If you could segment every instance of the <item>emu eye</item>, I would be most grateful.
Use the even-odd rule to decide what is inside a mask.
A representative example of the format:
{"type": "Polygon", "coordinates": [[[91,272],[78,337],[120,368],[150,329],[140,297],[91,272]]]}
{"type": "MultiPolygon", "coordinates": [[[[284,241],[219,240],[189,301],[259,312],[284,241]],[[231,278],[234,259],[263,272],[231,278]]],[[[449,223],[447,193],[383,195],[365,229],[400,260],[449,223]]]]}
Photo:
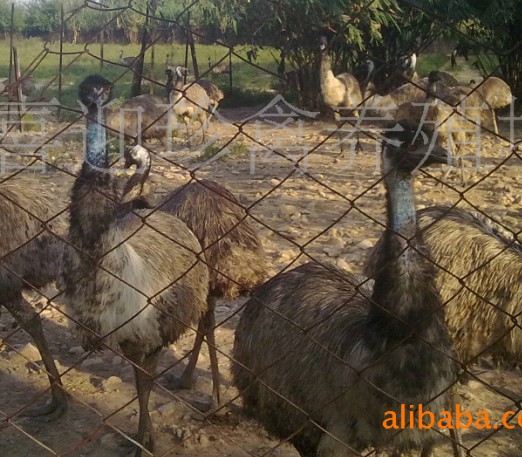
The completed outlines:
{"type": "Polygon", "coordinates": [[[108,87],[104,89],[105,93],[110,93],[112,89],[111,87],[108,87]]]}

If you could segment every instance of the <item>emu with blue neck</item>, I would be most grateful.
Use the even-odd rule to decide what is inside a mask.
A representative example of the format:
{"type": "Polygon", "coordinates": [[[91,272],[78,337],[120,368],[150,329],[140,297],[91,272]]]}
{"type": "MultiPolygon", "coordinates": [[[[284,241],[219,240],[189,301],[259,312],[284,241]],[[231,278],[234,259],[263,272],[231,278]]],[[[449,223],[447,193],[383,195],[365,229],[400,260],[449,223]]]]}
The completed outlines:
{"type": "Polygon", "coordinates": [[[87,108],[86,121],[87,125],[85,155],[80,173],[71,190],[70,223],[70,232],[81,244],[90,249],[96,249],[97,242],[116,217],[119,194],[116,183],[108,172],[109,164],[106,145],[106,131],[101,107],[109,100],[113,84],[99,75],[93,75],[84,79],[79,87],[79,96],[81,103],[87,108]]]}
{"type": "Polygon", "coordinates": [[[434,284],[435,274],[427,249],[417,228],[411,176],[416,168],[447,161],[447,152],[435,144],[423,144],[428,132],[418,132],[417,126],[403,125],[403,131],[389,131],[383,145],[384,181],[387,192],[388,221],[383,240],[372,263],[373,290],[358,277],[335,267],[311,262],[277,275],[258,288],[245,306],[236,330],[232,369],[234,382],[242,396],[246,411],[280,439],[290,441],[302,457],[362,455],[371,446],[377,453],[396,456],[420,448],[422,457],[431,456],[437,433],[421,429],[387,430],[382,426],[386,412],[400,414],[401,404],[418,405],[433,412],[450,409],[453,402],[450,388],[456,381],[456,368],[438,294],[434,284]]]}
{"type": "Polygon", "coordinates": [[[426,319],[441,306],[435,287],[435,272],[422,236],[417,229],[417,220],[412,179],[412,173],[417,167],[447,162],[447,152],[436,144],[421,145],[422,139],[415,129],[408,126],[403,131],[392,133],[383,146],[383,166],[387,205],[387,228],[383,236],[384,243],[375,259],[376,266],[374,275],[375,283],[372,298],[375,305],[371,307],[368,316],[368,324],[371,331],[367,332],[368,344],[376,350],[388,351],[388,346],[416,335],[420,335],[433,326],[443,328],[442,318],[426,319]]]}
{"type": "Polygon", "coordinates": [[[80,84],[79,91],[80,100],[87,109],[87,125],[85,162],[93,168],[103,169],[107,169],[109,165],[106,147],[106,135],[105,120],[102,107],[108,102],[112,89],[112,85],[110,82],[98,75],[93,75],[88,77],[80,84]]]}

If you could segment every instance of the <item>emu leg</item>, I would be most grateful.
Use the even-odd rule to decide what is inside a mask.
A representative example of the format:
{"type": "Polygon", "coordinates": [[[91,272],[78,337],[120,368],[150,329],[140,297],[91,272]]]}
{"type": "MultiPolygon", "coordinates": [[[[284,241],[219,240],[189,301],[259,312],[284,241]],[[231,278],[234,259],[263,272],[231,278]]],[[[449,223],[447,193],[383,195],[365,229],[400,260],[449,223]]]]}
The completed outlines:
{"type": "Polygon", "coordinates": [[[450,429],[450,437],[452,440],[453,457],[462,457],[462,451],[460,433],[457,429],[450,429]]]}
{"type": "MultiPolygon", "coordinates": [[[[154,376],[161,348],[157,348],[154,352],[147,354],[140,354],[133,351],[131,343],[121,346],[122,351],[124,356],[133,362],[134,372],[139,405],[139,420],[137,440],[147,451],[154,452],[154,442],[152,434],[152,424],[148,408],[150,395],[152,389],[154,376]]],[[[135,457],[141,457],[143,449],[141,447],[136,450],[135,457]]]]}
{"type": "Polygon", "coordinates": [[[220,391],[220,377],[217,353],[216,349],[215,332],[216,323],[215,320],[215,297],[209,297],[208,303],[209,309],[207,313],[208,317],[206,330],[207,329],[206,337],[209,350],[209,354],[213,387],[212,399],[215,407],[221,406],[220,391]]]}
{"type": "MultiPolygon", "coordinates": [[[[461,183],[464,179],[464,176],[462,166],[462,160],[459,156],[459,151],[454,142],[451,134],[447,137],[448,147],[452,157],[454,157],[455,161],[460,168],[461,176],[461,183]]],[[[452,164],[444,174],[440,183],[441,187],[448,178],[454,167],[452,164]]]]}
{"type": "MultiPolygon", "coordinates": [[[[337,155],[343,155],[344,151],[343,146],[343,137],[344,139],[342,127],[343,123],[340,118],[340,113],[337,111],[334,112],[337,127],[337,131],[339,139],[340,145],[340,153],[337,155]]],[[[363,149],[360,143],[360,130],[357,128],[355,132],[356,141],[355,148],[355,153],[357,154],[363,150],[363,149]]],[[[353,111],[353,115],[356,120],[359,116],[357,111],[353,111]]],[[[353,133],[353,131],[349,130],[348,133],[353,133]]],[[[349,126],[353,126],[349,123],[348,124],[349,126]]]]}
{"type": "Polygon", "coordinates": [[[433,447],[434,446],[430,444],[423,447],[419,455],[419,457],[432,457],[433,455],[433,451],[432,453],[433,447]]]}
{"type": "Polygon", "coordinates": [[[43,420],[48,421],[56,419],[62,415],[67,408],[67,400],[65,392],[63,390],[61,380],[50,349],[44,335],[41,320],[39,315],[27,301],[23,298],[20,293],[14,300],[7,300],[4,305],[23,329],[31,336],[41,356],[50,383],[51,395],[51,402],[40,407],[31,408],[24,411],[22,415],[30,417],[42,417],[43,420]]]}
{"type": "Polygon", "coordinates": [[[187,365],[179,380],[179,387],[186,389],[192,388],[194,372],[205,335],[209,349],[209,354],[213,384],[213,392],[212,397],[215,408],[220,405],[220,378],[214,332],[215,324],[215,304],[216,300],[214,296],[209,296],[208,301],[208,311],[202,317],[199,323],[193,348],[187,365]]]}

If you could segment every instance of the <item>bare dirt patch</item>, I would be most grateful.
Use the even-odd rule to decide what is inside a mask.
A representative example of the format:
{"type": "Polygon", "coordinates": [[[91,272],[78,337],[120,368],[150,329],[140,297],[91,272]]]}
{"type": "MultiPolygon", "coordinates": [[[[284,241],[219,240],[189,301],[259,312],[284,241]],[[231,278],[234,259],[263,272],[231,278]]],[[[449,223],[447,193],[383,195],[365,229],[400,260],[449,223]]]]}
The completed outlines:
{"type": "MultiPolygon", "coordinates": [[[[242,143],[234,150],[243,152],[204,164],[194,161],[198,153],[179,142],[171,159],[189,169],[199,166],[196,176],[213,179],[228,186],[254,217],[270,261],[272,274],[311,259],[332,263],[359,274],[368,251],[382,231],[384,220],[384,187],[379,182],[379,148],[375,141],[362,136],[363,151],[355,155],[348,150],[340,157],[338,143],[333,138],[320,145],[332,124],[318,121],[305,122],[300,133],[293,130],[278,131],[265,124],[247,123],[239,136],[237,126],[213,120],[209,131],[223,144],[232,139],[231,145],[242,143]],[[292,162],[304,148],[309,149],[314,149],[297,172],[292,162]],[[281,153],[283,157],[257,147],[256,139],[281,153]]],[[[57,292],[50,287],[43,291],[44,297],[32,294],[34,305],[42,309],[45,331],[59,366],[65,388],[70,395],[70,407],[64,416],[49,424],[21,417],[18,413],[24,407],[47,398],[48,382],[37,358],[32,362],[16,353],[30,354],[29,339],[4,310],[0,322],[0,414],[9,420],[0,424],[0,454],[4,457],[61,455],[91,457],[123,456],[131,450],[129,439],[137,428],[137,404],[131,367],[117,352],[85,353],[80,347],[73,327],[58,299],[49,307],[46,297],[51,297],[57,292]]],[[[298,456],[292,447],[273,440],[256,424],[242,416],[237,391],[232,387],[228,368],[237,317],[236,313],[244,299],[231,303],[219,303],[217,310],[217,338],[226,399],[230,402],[226,411],[208,418],[197,409],[208,406],[211,390],[208,354],[205,346],[199,361],[199,377],[193,392],[168,390],[168,375],[181,373],[193,341],[192,331],[163,352],[160,371],[150,404],[157,440],[157,456],[298,456]]],[[[417,177],[416,193],[418,207],[459,201],[462,206],[473,205],[517,234],[521,228],[520,158],[515,157],[505,161],[508,143],[485,135],[482,140],[480,169],[466,172],[467,184],[463,189],[458,183],[458,173],[451,173],[443,187],[433,177],[441,178],[442,172],[435,169],[417,177]]],[[[522,379],[518,371],[477,369],[477,378],[498,389],[496,394],[476,380],[459,388],[459,401],[472,411],[488,410],[497,420],[522,397],[522,379]]],[[[463,433],[464,443],[475,457],[498,456],[522,456],[522,435],[519,430],[480,431],[472,429],[463,433]]],[[[158,157],[154,161],[151,181],[158,197],[187,180],[190,174],[158,157]]],[[[71,176],[56,171],[32,177],[54,187],[66,206],[67,192],[72,182],[71,176]]],[[[71,171],[77,170],[81,159],[81,146],[66,147],[55,160],[57,165],[71,171]]],[[[222,113],[228,119],[238,122],[253,112],[235,110],[222,113]]],[[[442,457],[450,455],[448,443],[442,443],[435,454],[442,457]]],[[[501,125],[503,133],[508,137],[507,125],[501,125]]]]}

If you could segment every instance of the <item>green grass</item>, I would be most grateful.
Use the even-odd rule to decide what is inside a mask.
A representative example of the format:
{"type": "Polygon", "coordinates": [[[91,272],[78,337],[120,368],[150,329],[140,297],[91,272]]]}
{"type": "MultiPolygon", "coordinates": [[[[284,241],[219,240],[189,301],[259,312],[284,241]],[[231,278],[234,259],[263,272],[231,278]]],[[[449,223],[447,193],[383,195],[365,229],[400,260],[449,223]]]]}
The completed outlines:
{"type": "MultiPolygon", "coordinates": [[[[437,52],[436,53],[422,54],[419,56],[416,69],[418,74],[422,77],[426,76],[433,70],[442,70],[452,72],[451,67],[450,59],[446,52],[437,52]]],[[[456,67],[455,70],[459,70],[456,67]]]]}
{"type": "MultiPolygon", "coordinates": [[[[61,101],[63,105],[78,108],[77,97],[77,85],[87,75],[97,73],[112,81],[116,81],[114,92],[114,98],[129,97],[132,80],[132,73],[124,67],[119,65],[119,53],[123,48],[125,57],[138,55],[140,49],[140,45],[104,44],[104,62],[102,67],[99,57],[101,52],[100,45],[96,43],[88,45],[81,44],[73,45],[65,43],[63,49],[62,94],[61,101]]],[[[233,77],[232,95],[241,103],[254,104],[271,99],[274,87],[277,83],[277,78],[264,71],[246,63],[233,55],[232,63],[233,77]]],[[[164,73],[167,54],[171,65],[183,65],[185,58],[185,45],[156,44],[154,48],[154,68],[151,64],[151,53],[149,48],[145,57],[144,75],[154,81],[164,83],[166,78],[164,73]]],[[[41,96],[48,100],[58,96],[59,44],[55,43],[48,46],[50,51],[32,73],[35,82],[42,85],[52,84],[31,97],[37,98],[41,96]]],[[[18,50],[22,73],[44,48],[44,42],[34,39],[17,39],[15,45],[18,50]]],[[[227,48],[214,45],[196,45],[199,70],[202,76],[209,69],[208,58],[215,64],[227,54],[227,48]]],[[[269,49],[259,50],[256,64],[272,72],[276,72],[276,64],[269,49]]],[[[204,77],[218,84],[225,92],[229,91],[229,74],[213,74],[209,72],[204,77]]],[[[9,52],[0,53],[0,74],[8,76],[9,66],[9,52]]],[[[153,92],[163,96],[164,88],[160,85],[153,84],[153,92]]],[[[4,49],[8,49],[9,42],[0,39],[0,46],[4,49]]],[[[144,80],[143,93],[149,93],[149,83],[144,80]]],[[[236,52],[246,57],[246,51],[238,47],[236,52]]],[[[189,55],[189,68],[192,74],[192,62],[189,55]]],[[[235,102],[229,106],[238,106],[235,102]]]]}
{"type": "MultiPolygon", "coordinates": [[[[77,85],[85,76],[98,72],[111,81],[115,81],[114,98],[129,98],[133,74],[126,68],[119,65],[119,53],[123,48],[125,57],[139,54],[140,45],[105,44],[103,68],[99,59],[100,53],[100,45],[96,43],[87,45],[81,44],[73,45],[64,43],[61,103],[78,110],[77,93],[77,85]]],[[[279,79],[267,72],[277,73],[277,65],[273,56],[274,50],[269,48],[259,49],[256,64],[258,68],[233,56],[233,80],[232,91],[229,86],[229,75],[207,73],[204,77],[213,81],[223,89],[226,95],[220,106],[225,107],[251,106],[269,103],[275,93],[284,92],[285,88],[280,84],[279,79]]],[[[51,100],[58,97],[59,45],[56,41],[48,46],[49,52],[31,75],[40,86],[51,85],[31,97],[51,100]]],[[[154,48],[155,58],[154,67],[151,66],[151,49],[146,52],[144,76],[160,83],[165,83],[165,64],[168,53],[170,65],[183,65],[185,58],[185,45],[156,44],[154,48]]],[[[451,70],[448,55],[442,51],[437,53],[423,54],[419,57],[417,69],[420,76],[424,76],[434,69],[451,70]]],[[[44,43],[38,39],[19,39],[15,42],[20,58],[22,72],[44,48],[44,43]]],[[[227,54],[227,48],[216,45],[196,45],[200,74],[204,74],[208,69],[208,58],[215,64],[227,54]]],[[[0,74],[7,76],[9,67],[9,52],[0,53],[0,74]]],[[[153,83],[152,88],[155,94],[164,95],[164,87],[153,83]]],[[[71,119],[77,115],[63,109],[62,114],[63,119],[71,119]]],[[[237,45],[236,52],[245,57],[247,49],[237,45]]],[[[8,49],[8,42],[0,39],[0,46],[4,49],[8,49]]],[[[150,87],[147,82],[142,89],[142,93],[149,93],[150,87]]],[[[291,103],[296,94],[284,93],[291,103]]],[[[189,55],[189,69],[193,65],[189,55]]]]}

